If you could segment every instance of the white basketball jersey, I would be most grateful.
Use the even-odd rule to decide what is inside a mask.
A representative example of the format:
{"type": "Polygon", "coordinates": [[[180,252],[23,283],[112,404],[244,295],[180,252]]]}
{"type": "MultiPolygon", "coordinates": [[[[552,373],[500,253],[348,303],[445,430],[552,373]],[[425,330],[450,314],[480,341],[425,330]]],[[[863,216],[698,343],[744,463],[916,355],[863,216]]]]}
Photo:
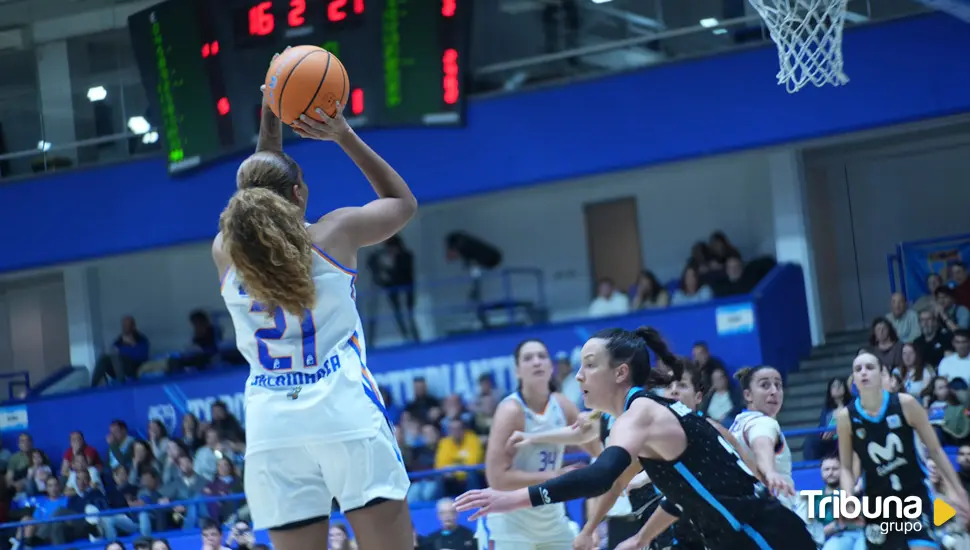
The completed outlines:
{"type": "MultiPolygon", "coordinates": [[[[563,503],[486,516],[486,526],[490,539],[498,541],[543,542],[572,542],[574,535],[570,529],[563,503]]],[[[512,462],[512,467],[520,471],[539,472],[558,470],[562,464],[564,445],[535,444],[522,447],[517,450],[512,462]]],[[[513,400],[521,406],[525,415],[525,433],[533,433],[544,432],[562,428],[567,425],[565,414],[556,397],[551,395],[545,410],[541,415],[528,408],[519,394],[515,392],[504,399],[513,400]]]]}
{"type": "Polygon", "coordinates": [[[379,390],[366,365],[366,349],[362,328],[355,301],[355,271],[344,268],[314,246],[312,276],[316,289],[316,306],[302,318],[279,310],[268,313],[247,294],[245,287],[232,265],[223,276],[221,292],[234,324],[237,348],[251,366],[245,393],[247,453],[313,442],[335,442],[370,437],[379,432],[386,419],[379,390]]]}
{"type": "MultiPolygon", "coordinates": [[[[777,421],[757,411],[749,411],[745,410],[736,417],[730,429],[731,433],[743,448],[753,457],[754,453],[750,445],[750,441],[759,436],[777,437],[778,443],[775,448],[775,471],[785,477],[794,485],[792,475],[792,460],[791,451],[777,421]]],[[[779,500],[788,508],[794,509],[796,502],[796,498],[783,495],[778,495],[779,500]]]]}

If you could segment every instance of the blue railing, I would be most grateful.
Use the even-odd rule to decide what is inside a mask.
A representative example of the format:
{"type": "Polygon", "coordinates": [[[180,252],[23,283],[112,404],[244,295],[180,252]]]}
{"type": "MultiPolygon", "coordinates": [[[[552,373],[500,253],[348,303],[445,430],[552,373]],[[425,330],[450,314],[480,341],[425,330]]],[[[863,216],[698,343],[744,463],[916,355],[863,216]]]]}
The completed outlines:
{"type": "Polygon", "coordinates": [[[946,270],[950,263],[959,260],[966,262],[970,261],[970,234],[961,234],[897,243],[894,253],[887,254],[887,272],[891,293],[900,292],[911,301],[927,291],[925,284],[927,277],[932,273],[940,274],[946,280],[946,270]]]}

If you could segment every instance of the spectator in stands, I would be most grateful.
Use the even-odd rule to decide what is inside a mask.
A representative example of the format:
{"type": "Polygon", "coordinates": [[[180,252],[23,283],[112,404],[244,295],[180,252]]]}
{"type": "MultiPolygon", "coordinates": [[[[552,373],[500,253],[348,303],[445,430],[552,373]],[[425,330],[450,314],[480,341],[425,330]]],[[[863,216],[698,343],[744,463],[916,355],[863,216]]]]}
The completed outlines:
{"type": "Polygon", "coordinates": [[[556,353],[555,362],[555,377],[559,382],[558,390],[572,403],[576,406],[578,410],[584,410],[585,408],[582,390],[578,382],[575,377],[577,370],[574,366],[570,354],[564,351],[556,353]]]}
{"type": "Polygon", "coordinates": [[[902,367],[903,363],[902,358],[902,343],[892,324],[884,318],[875,318],[872,323],[869,340],[869,351],[878,358],[881,364],[889,367],[890,371],[902,367]]]}
{"type": "Polygon", "coordinates": [[[133,449],[131,465],[129,469],[129,479],[132,484],[137,483],[141,476],[141,473],[148,470],[153,470],[158,471],[160,468],[160,464],[153,453],[149,443],[142,440],[136,440],[133,444],[132,449],[133,449]]]}
{"type": "MultiPolygon", "coordinates": [[[[137,507],[162,504],[167,501],[159,490],[159,482],[158,473],[154,471],[147,471],[142,473],[137,497],[133,505],[137,507]]],[[[165,510],[157,509],[138,513],[139,529],[142,534],[166,531],[169,526],[168,514],[165,510]]]]}
{"type": "Polygon", "coordinates": [[[950,288],[944,286],[939,288],[935,291],[935,295],[937,307],[935,311],[939,318],[942,326],[944,326],[952,332],[961,328],[966,329],[970,329],[970,309],[964,306],[958,304],[954,301],[953,292],[950,288]]]}
{"type": "Polygon", "coordinates": [[[609,278],[601,278],[597,285],[597,293],[595,298],[591,302],[589,306],[588,313],[589,317],[605,317],[626,314],[630,308],[630,303],[627,297],[622,293],[617,290],[613,280],[609,278]]]}
{"type": "Polygon", "coordinates": [[[966,264],[961,261],[956,261],[951,263],[949,268],[950,280],[952,287],[954,300],[957,304],[970,309],[970,279],[968,275],[966,264]]]}
{"type": "MultiPolygon", "coordinates": [[[[105,494],[99,486],[92,485],[92,481],[86,471],[78,471],[76,477],[76,484],[74,494],[69,496],[67,506],[74,514],[81,514],[90,513],[93,511],[106,511],[110,509],[105,494]],[[89,507],[95,509],[90,511],[89,507]]],[[[83,529],[87,530],[87,523],[83,520],[76,520],[72,522],[79,531],[83,529]]]]}
{"type": "Polygon", "coordinates": [[[683,270],[679,285],[672,298],[672,304],[676,306],[701,303],[708,301],[713,298],[713,292],[709,286],[702,284],[698,269],[688,264],[683,270]]]}
{"type": "MultiPolygon", "coordinates": [[[[422,472],[434,470],[437,458],[437,450],[440,439],[439,429],[434,424],[425,424],[420,429],[420,438],[408,446],[401,445],[404,455],[407,472],[422,472]]],[[[413,481],[408,493],[409,502],[432,502],[442,495],[442,484],[440,479],[435,477],[428,477],[413,481]]]]}
{"type": "Polygon", "coordinates": [[[938,273],[931,273],[927,276],[926,283],[928,292],[917,299],[913,304],[912,309],[918,312],[933,309],[936,304],[935,293],[936,289],[944,286],[944,280],[938,273]]]}
{"type": "Polygon", "coordinates": [[[168,431],[164,424],[159,419],[152,419],[148,425],[148,442],[151,448],[152,455],[159,459],[163,458],[167,450],[169,440],[168,435],[168,431]]]}
{"type": "MultiPolygon", "coordinates": [[[[130,483],[128,473],[124,466],[119,466],[112,473],[114,484],[105,491],[108,508],[114,510],[122,510],[139,506],[138,497],[138,486],[130,483]]],[[[133,520],[132,514],[120,513],[115,515],[103,516],[99,522],[103,535],[109,540],[117,538],[119,532],[126,534],[139,532],[139,524],[133,520]]],[[[147,535],[151,533],[150,524],[146,523],[149,529],[140,534],[147,535]]]]}
{"type": "Polygon", "coordinates": [[[233,449],[237,451],[244,451],[245,447],[245,432],[238,419],[228,411],[226,404],[221,401],[214,401],[210,408],[211,420],[210,427],[217,430],[220,440],[226,443],[233,449]]]}
{"type": "Polygon", "coordinates": [[[960,479],[965,489],[970,487],[970,444],[964,444],[959,447],[957,455],[957,463],[958,467],[957,472],[960,479]]]}
{"type": "Polygon", "coordinates": [[[442,528],[427,536],[426,543],[429,548],[456,550],[473,550],[478,548],[474,532],[466,527],[458,524],[456,511],[453,499],[449,498],[441,498],[437,504],[437,516],[442,528]]]}
{"type": "MultiPolygon", "coordinates": [[[[812,515],[813,519],[807,521],[807,527],[822,550],[862,550],[866,548],[866,542],[862,527],[851,522],[836,521],[831,506],[821,506],[819,498],[814,501],[817,507],[812,515]]],[[[840,478],[841,466],[838,457],[831,456],[823,459],[820,470],[821,476],[824,483],[823,495],[830,495],[840,491],[840,478]]]]}
{"type": "Polygon", "coordinates": [[[894,293],[891,298],[891,312],[886,314],[886,319],[892,324],[898,335],[900,340],[905,343],[910,343],[920,336],[920,331],[919,318],[917,313],[909,307],[905,297],[902,293],[894,293]]]}
{"type": "Polygon", "coordinates": [[[218,356],[221,337],[221,330],[213,324],[208,314],[201,310],[195,310],[190,313],[189,321],[192,328],[191,344],[182,351],[163,359],[154,360],[145,362],[139,369],[138,374],[142,376],[152,373],[175,372],[183,372],[189,368],[201,370],[207,367],[214,357],[218,356]]]}
{"type": "Polygon", "coordinates": [[[72,468],[74,461],[74,457],[79,454],[83,454],[86,458],[89,465],[100,468],[102,464],[101,459],[97,450],[86,442],[82,432],[78,431],[73,431],[70,435],[70,443],[68,448],[63,455],[61,465],[61,476],[68,476],[72,468]]]}
{"type": "MultiPolygon", "coordinates": [[[[692,247],[690,257],[687,262],[687,267],[692,268],[697,272],[702,281],[708,282],[715,277],[710,277],[712,268],[711,263],[711,255],[707,243],[703,241],[698,241],[692,247]]],[[[723,264],[719,270],[723,269],[723,264]]]]}
{"type": "Polygon", "coordinates": [[[109,432],[106,437],[106,441],[108,445],[108,465],[113,469],[119,465],[123,465],[129,470],[131,469],[133,453],[133,447],[135,440],[129,435],[127,425],[123,420],[117,419],[109,425],[109,432]]]}
{"type": "MultiPolygon", "coordinates": [[[[192,457],[184,456],[178,460],[181,473],[180,478],[166,485],[159,490],[163,497],[159,501],[160,505],[175,501],[185,501],[201,497],[208,481],[196,474],[194,470],[192,457]]],[[[187,530],[198,528],[200,513],[198,504],[175,505],[172,509],[172,524],[181,524],[182,528],[187,530]]]]}
{"type": "Polygon", "coordinates": [[[7,486],[18,493],[23,491],[26,481],[27,474],[32,462],[31,454],[33,450],[33,440],[29,433],[23,432],[18,436],[18,452],[13,454],[8,461],[5,479],[7,486]]]}
{"type": "MultiPolygon", "coordinates": [[[[484,452],[481,441],[478,436],[467,429],[464,423],[457,419],[452,419],[448,425],[448,435],[439,442],[435,459],[435,469],[441,469],[482,464],[484,452]]],[[[444,475],[444,493],[449,496],[456,496],[473,487],[469,487],[469,474],[465,472],[454,472],[444,475]]]]}
{"type": "Polygon", "coordinates": [[[74,492],[78,491],[78,487],[77,477],[86,473],[90,485],[100,488],[104,488],[98,468],[89,464],[84,454],[75,455],[72,469],[68,476],[64,485],[65,489],[74,492]]]}
{"type": "MultiPolygon", "coordinates": [[[[482,297],[481,292],[481,280],[485,270],[495,269],[502,263],[502,252],[496,247],[468,233],[461,231],[454,231],[446,235],[445,242],[446,259],[450,262],[457,260],[461,261],[472,283],[469,294],[469,302],[481,312],[482,297]]],[[[480,321],[483,316],[479,313],[480,321]]],[[[484,325],[487,326],[487,319],[484,325]]]]}
{"type": "Polygon", "coordinates": [[[671,301],[670,294],[658,280],[656,276],[652,271],[646,270],[642,270],[637,279],[635,290],[630,305],[630,310],[649,309],[657,309],[669,307],[671,301]]]}
{"type": "Polygon", "coordinates": [[[701,370],[704,387],[708,388],[712,388],[711,379],[714,369],[727,370],[722,360],[711,355],[708,344],[703,341],[697,341],[692,348],[692,358],[701,370]]]}
{"type": "Polygon", "coordinates": [[[970,385],[970,331],[961,329],[954,332],[952,342],[955,353],[948,355],[941,360],[938,371],[940,376],[945,377],[948,381],[952,382],[958,379],[963,380],[964,383],[970,385]]]}
{"type": "Polygon", "coordinates": [[[465,408],[464,404],[460,396],[456,394],[452,394],[445,398],[442,405],[443,415],[439,423],[442,429],[446,429],[451,420],[458,420],[465,424],[465,426],[473,431],[477,431],[475,428],[475,417],[473,413],[465,408]]]}
{"type": "Polygon", "coordinates": [[[929,397],[927,408],[930,422],[935,428],[942,444],[946,445],[961,444],[970,436],[970,420],[965,413],[965,406],[959,399],[951,384],[943,376],[939,376],[933,380],[932,391],[929,397]]]}
{"type": "Polygon", "coordinates": [[[931,381],[936,375],[936,371],[933,366],[927,365],[923,359],[918,345],[915,342],[906,344],[902,347],[902,358],[903,362],[901,373],[904,379],[904,391],[918,398],[931,381]]]}
{"type": "Polygon", "coordinates": [[[335,522],[331,524],[329,531],[328,546],[329,550],[357,550],[351,539],[349,531],[344,523],[335,522]]]}
{"type": "MultiPolygon", "coordinates": [[[[67,508],[68,498],[63,492],[60,482],[56,478],[52,477],[47,480],[47,495],[33,499],[32,513],[22,518],[24,522],[46,520],[60,516],[73,515],[72,511],[67,508]]],[[[29,546],[39,546],[47,543],[57,545],[62,545],[75,539],[69,523],[64,522],[56,522],[36,525],[29,525],[19,528],[15,538],[29,546]]],[[[17,548],[21,545],[19,542],[13,547],[17,548]]]]}
{"type": "Polygon", "coordinates": [[[416,419],[409,411],[404,411],[401,416],[400,423],[396,431],[399,433],[399,439],[403,442],[403,446],[412,447],[420,444],[422,435],[421,432],[422,423],[416,419]]]}
{"type": "Polygon", "coordinates": [[[726,270],[728,260],[733,257],[740,259],[740,254],[737,248],[731,243],[726,234],[721,231],[715,231],[710,235],[708,243],[709,257],[709,263],[712,268],[716,270],[720,265],[726,270]]]}
{"type": "Polygon", "coordinates": [[[130,316],[124,316],[122,320],[122,331],[113,344],[111,351],[102,355],[97,361],[92,372],[92,386],[98,386],[109,376],[120,382],[137,378],[140,366],[148,360],[150,347],[148,338],[137,330],[135,319],[130,316]]]}
{"type": "Polygon", "coordinates": [[[701,405],[700,409],[705,415],[722,424],[728,426],[732,423],[735,416],[743,409],[744,403],[740,390],[730,384],[730,379],[726,369],[722,367],[714,367],[711,372],[711,385],[701,405]]]}
{"type": "Polygon", "coordinates": [[[207,479],[212,481],[215,477],[217,472],[217,465],[220,458],[230,451],[220,438],[219,432],[214,428],[209,428],[206,432],[206,445],[198,449],[195,454],[195,471],[207,479]]]}
{"type": "MultiPolygon", "coordinates": [[[[243,493],[243,483],[235,473],[233,463],[227,458],[218,459],[216,477],[201,490],[204,496],[225,496],[243,493]]],[[[218,502],[210,502],[206,504],[208,517],[221,523],[227,520],[239,509],[240,502],[231,500],[225,500],[218,502]]]]}
{"type": "Polygon", "coordinates": [[[234,550],[254,550],[256,545],[255,538],[251,525],[245,521],[237,521],[233,523],[229,536],[226,541],[226,546],[234,550]]]}
{"type": "Polygon", "coordinates": [[[803,447],[803,455],[806,460],[816,460],[832,455],[837,452],[836,420],[840,411],[851,402],[852,396],[844,378],[839,376],[829,379],[828,389],[824,405],[819,418],[818,428],[829,428],[829,430],[820,434],[811,434],[806,436],[803,447]]]}
{"type": "Polygon", "coordinates": [[[178,459],[191,453],[184,443],[178,440],[170,440],[161,459],[161,481],[163,486],[178,478],[180,474],[178,463],[178,459]]]}
{"type": "MultiPolygon", "coordinates": [[[[420,341],[414,314],[415,302],[414,286],[415,282],[414,257],[412,253],[405,245],[400,236],[394,235],[384,242],[382,249],[371,254],[366,261],[373,280],[387,295],[402,338],[415,342],[420,341]],[[406,311],[402,311],[401,302],[402,294],[406,311]]],[[[376,325],[377,317],[374,311],[369,317],[369,335],[377,335],[376,325]]],[[[376,305],[376,300],[370,302],[376,305]]]]}
{"type": "Polygon", "coordinates": [[[205,435],[203,427],[196,416],[191,413],[185,413],[182,418],[182,431],[181,442],[185,444],[189,452],[194,452],[205,443],[205,435]]]}
{"type": "Polygon", "coordinates": [[[486,433],[488,428],[491,424],[491,420],[494,415],[498,403],[501,398],[498,394],[494,386],[494,379],[492,373],[484,373],[479,376],[478,382],[479,390],[473,401],[469,405],[469,409],[475,414],[475,425],[486,433]]]}
{"type": "Polygon", "coordinates": [[[31,452],[31,465],[28,470],[23,491],[27,496],[40,496],[46,493],[47,489],[47,480],[53,476],[53,472],[45,453],[39,449],[33,449],[31,452]]]}
{"type": "Polygon", "coordinates": [[[713,289],[715,297],[727,297],[746,294],[750,293],[756,285],[758,281],[750,276],[745,276],[745,266],[739,255],[732,255],[727,257],[724,270],[725,278],[714,285],[713,289]]]}
{"type": "Polygon", "coordinates": [[[944,327],[940,326],[939,318],[933,309],[919,311],[920,323],[922,335],[913,342],[926,363],[934,368],[938,367],[939,363],[946,354],[953,351],[952,342],[952,333],[944,327]]]}
{"type": "Polygon", "coordinates": [[[413,381],[413,386],[414,398],[406,405],[405,410],[416,420],[420,423],[436,422],[440,418],[442,413],[440,401],[429,393],[426,380],[422,377],[415,377],[413,381]]]}
{"type": "Polygon", "coordinates": [[[203,521],[201,530],[202,538],[202,550],[231,550],[222,545],[222,526],[216,522],[208,519],[203,521]]]}

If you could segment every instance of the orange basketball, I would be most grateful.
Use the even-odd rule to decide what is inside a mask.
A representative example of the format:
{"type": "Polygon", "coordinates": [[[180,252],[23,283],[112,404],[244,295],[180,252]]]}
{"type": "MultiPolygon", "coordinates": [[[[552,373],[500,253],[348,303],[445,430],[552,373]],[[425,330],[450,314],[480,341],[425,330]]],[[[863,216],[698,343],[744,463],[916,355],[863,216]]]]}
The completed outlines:
{"type": "Polygon", "coordinates": [[[327,115],[332,116],[336,113],[336,101],[346,104],[349,92],[349,78],[346,70],[340,61],[334,55],[320,47],[305,45],[290,48],[281,53],[271,65],[265,79],[265,88],[264,92],[267,105],[285,124],[291,124],[303,114],[315,119],[321,119],[315,112],[316,107],[322,109],[327,115]]]}

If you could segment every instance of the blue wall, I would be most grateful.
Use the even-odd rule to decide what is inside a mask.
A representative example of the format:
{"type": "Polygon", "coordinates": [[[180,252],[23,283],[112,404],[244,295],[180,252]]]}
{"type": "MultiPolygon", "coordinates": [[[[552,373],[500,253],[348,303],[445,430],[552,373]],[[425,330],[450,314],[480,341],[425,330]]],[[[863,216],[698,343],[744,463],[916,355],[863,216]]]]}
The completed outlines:
{"type": "MultiPolygon", "coordinates": [[[[756,304],[750,295],[695,305],[609,318],[520,329],[501,330],[423,345],[371,351],[367,357],[368,365],[381,385],[389,387],[398,403],[405,401],[415,376],[425,376],[433,391],[441,395],[453,392],[474,395],[478,375],[484,372],[496,372],[498,387],[507,391],[514,386],[512,351],[517,343],[526,337],[544,339],[552,352],[575,353],[590,335],[603,328],[622,326],[631,329],[641,325],[650,325],[659,329],[676,352],[686,355],[697,340],[707,340],[713,353],[735,368],[764,362],[756,304]]],[[[2,435],[4,443],[14,449],[17,433],[26,429],[32,434],[38,447],[57,457],[66,447],[71,430],[82,430],[91,444],[100,448],[109,423],[117,417],[126,420],[132,430],[145,434],[149,418],[161,418],[172,432],[179,432],[181,415],[189,411],[207,421],[211,403],[217,399],[226,402],[232,412],[244,421],[243,392],[249,371],[236,368],[201,374],[166,378],[160,381],[61,395],[0,407],[0,413],[7,421],[2,435]]],[[[758,299],[796,302],[804,292],[800,284],[794,286],[784,283],[790,278],[801,282],[801,269],[795,266],[783,265],[776,268],[757,292],[758,299]]],[[[773,363],[782,370],[793,368],[797,359],[809,351],[810,345],[804,335],[808,330],[806,313],[803,320],[788,317],[788,329],[777,337],[790,355],[787,363],[773,363]]]]}
{"type": "MultiPolygon", "coordinates": [[[[562,87],[472,102],[467,129],[413,129],[367,133],[366,139],[409,179],[421,201],[437,201],[471,194],[778,143],[951,114],[970,109],[970,35],[965,24],[945,15],[933,15],[856,29],[845,36],[846,69],[853,81],[845,88],[808,89],[791,96],[775,84],[777,58],[773,46],[666,66],[562,87]]],[[[232,192],[237,158],[186,178],[170,181],[160,160],[105,167],[0,186],[0,216],[8,233],[27,233],[24,237],[8,239],[0,263],[0,272],[211,238],[216,231],[218,214],[232,192]]],[[[369,200],[371,192],[352,164],[330,144],[300,143],[288,149],[304,167],[313,188],[310,214],[369,200]]]]}

